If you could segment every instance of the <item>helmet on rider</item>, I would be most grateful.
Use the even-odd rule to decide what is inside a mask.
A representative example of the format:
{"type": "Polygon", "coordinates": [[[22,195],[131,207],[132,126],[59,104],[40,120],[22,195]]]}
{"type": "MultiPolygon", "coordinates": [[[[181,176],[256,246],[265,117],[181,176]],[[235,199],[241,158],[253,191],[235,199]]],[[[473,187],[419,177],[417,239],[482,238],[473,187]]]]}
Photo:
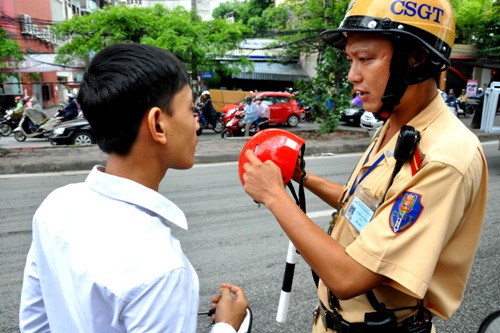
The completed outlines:
{"type": "Polygon", "coordinates": [[[249,104],[253,101],[253,97],[251,96],[246,96],[245,99],[246,103],[249,104]]]}
{"type": "Polygon", "coordinates": [[[279,129],[267,129],[258,132],[247,141],[240,154],[238,166],[240,182],[244,185],[243,175],[245,171],[243,167],[248,161],[245,152],[250,148],[262,162],[269,160],[273,161],[280,169],[283,179],[283,183],[286,184],[292,179],[299,155],[302,157],[305,149],[305,140],[291,132],[279,129]]]}
{"type": "Polygon", "coordinates": [[[200,94],[203,96],[210,96],[210,92],[207,90],[204,91],[200,94]]]}
{"type": "Polygon", "coordinates": [[[15,99],[16,103],[17,102],[21,100],[21,97],[20,96],[16,96],[15,99]]]}
{"type": "Polygon", "coordinates": [[[320,34],[320,38],[327,44],[340,49],[344,49],[348,32],[367,32],[387,35],[392,38],[394,49],[391,60],[390,75],[382,101],[385,105],[381,108],[388,112],[387,118],[390,114],[394,106],[398,105],[408,85],[417,84],[437,75],[441,71],[446,70],[450,65],[450,56],[455,37],[455,20],[452,6],[448,0],[418,0],[411,2],[407,1],[363,0],[352,0],[349,5],[345,16],[338,29],[328,30],[320,34]],[[408,62],[409,53],[420,46],[424,48],[428,55],[423,63],[413,67],[408,62]]]}
{"type": "Polygon", "coordinates": [[[76,96],[72,93],[68,93],[67,97],[71,100],[75,98],[76,96]]]}

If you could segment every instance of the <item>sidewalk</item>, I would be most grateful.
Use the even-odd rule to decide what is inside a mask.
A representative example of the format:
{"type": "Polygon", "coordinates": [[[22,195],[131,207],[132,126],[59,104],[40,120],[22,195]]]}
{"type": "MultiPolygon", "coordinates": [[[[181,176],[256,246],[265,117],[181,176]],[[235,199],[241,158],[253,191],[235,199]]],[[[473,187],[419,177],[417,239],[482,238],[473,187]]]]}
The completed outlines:
{"type": "MultiPolygon", "coordinates": [[[[33,148],[0,149],[0,174],[38,173],[83,170],[90,170],[95,164],[105,164],[106,155],[100,151],[97,145],[89,146],[60,146],[33,148]]],[[[311,156],[361,152],[365,150],[369,143],[374,132],[352,130],[348,132],[344,130],[321,136],[311,132],[294,132],[306,140],[306,156],[311,156]]],[[[195,163],[216,163],[234,161],[238,160],[240,153],[248,138],[227,138],[214,141],[199,141],[195,155],[195,163]]],[[[485,133],[478,130],[472,130],[481,141],[490,141],[499,139],[498,133],[485,133]]]]}

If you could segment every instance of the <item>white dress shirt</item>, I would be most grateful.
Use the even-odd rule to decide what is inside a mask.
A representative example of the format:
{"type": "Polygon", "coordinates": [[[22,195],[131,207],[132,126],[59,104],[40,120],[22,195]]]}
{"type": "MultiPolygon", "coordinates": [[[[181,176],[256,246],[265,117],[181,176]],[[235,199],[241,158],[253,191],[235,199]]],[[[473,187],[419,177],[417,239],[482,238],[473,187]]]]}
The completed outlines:
{"type": "MultiPolygon", "coordinates": [[[[170,223],[187,230],[187,223],[184,213],[173,203],[157,192],[132,181],[102,172],[104,168],[95,166],[84,183],[71,184],[55,190],[44,201],[33,217],[33,241],[27,257],[20,306],[20,332],[83,332],[87,333],[138,332],[196,332],[199,303],[199,283],[197,274],[182,250],[180,243],[172,234],[170,223]]],[[[212,327],[212,332],[235,332],[229,324],[219,323],[212,327]]]]}

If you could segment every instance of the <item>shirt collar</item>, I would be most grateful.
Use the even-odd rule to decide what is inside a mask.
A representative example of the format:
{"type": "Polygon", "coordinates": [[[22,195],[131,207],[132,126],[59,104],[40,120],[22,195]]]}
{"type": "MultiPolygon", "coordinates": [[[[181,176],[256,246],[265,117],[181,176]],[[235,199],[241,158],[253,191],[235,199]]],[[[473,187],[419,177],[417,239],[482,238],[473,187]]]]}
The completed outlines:
{"type": "MultiPolygon", "coordinates": [[[[419,114],[409,121],[407,125],[414,127],[422,135],[427,127],[435,121],[440,116],[445,112],[450,112],[440,94],[437,94],[428,106],[419,113],[419,114]]],[[[390,165],[395,163],[395,160],[389,157],[393,157],[395,147],[399,134],[394,136],[384,148],[383,153],[386,157],[384,162],[390,165]]],[[[377,140],[384,137],[389,127],[387,122],[377,136],[377,140]]],[[[379,154],[374,154],[369,158],[372,163],[379,154]]],[[[377,142],[373,144],[376,144],[376,150],[381,143],[377,142]]]]}
{"type": "Polygon", "coordinates": [[[86,179],[85,183],[93,190],[103,195],[113,199],[129,203],[150,211],[156,214],[167,221],[176,225],[184,230],[188,229],[187,221],[184,213],[179,207],[159,193],[138,183],[128,179],[104,173],[105,167],[101,166],[95,166],[86,179]]]}
{"type": "Polygon", "coordinates": [[[409,126],[413,126],[414,128],[422,133],[424,130],[440,116],[441,116],[443,112],[450,112],[440,94],[437,94],[430,104],[415,117],[407,123],[409,126]]]}

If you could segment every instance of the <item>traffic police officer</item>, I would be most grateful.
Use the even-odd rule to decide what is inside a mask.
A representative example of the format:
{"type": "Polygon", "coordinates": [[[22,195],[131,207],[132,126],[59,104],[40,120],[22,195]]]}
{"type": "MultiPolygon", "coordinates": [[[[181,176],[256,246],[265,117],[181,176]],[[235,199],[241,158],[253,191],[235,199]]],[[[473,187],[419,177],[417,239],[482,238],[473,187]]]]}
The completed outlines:
{"type": "Polygon", "coordinates": [[[351,66],[348,76],[363,103],[365,109],[386,121],[374,137],[345,186],[319,177],[297,167],[294,180],[303,179],[306,188],[336,209],[329,235],[311,221],[292,200],[283,187],[279,167],[271,161],[262,162],[251,149],[245,152],[249,162],[244,165],[244,189],[254,200],[267,206],[302,256],[320,278],[318,288],[319,304],[313,320],[313,332],[433,332],[432,317],[450,318],[460,305],[481,232],[487,198],[487,165],[479,140],[448,109],[438,92],[436,79],[440,72],[447,69],[455,34],[454,10],[448,0],[389,1],[385,0],[352,0],[340,28],[323,32],[320,38],[327,44],[344,50],[351,66]]]}

